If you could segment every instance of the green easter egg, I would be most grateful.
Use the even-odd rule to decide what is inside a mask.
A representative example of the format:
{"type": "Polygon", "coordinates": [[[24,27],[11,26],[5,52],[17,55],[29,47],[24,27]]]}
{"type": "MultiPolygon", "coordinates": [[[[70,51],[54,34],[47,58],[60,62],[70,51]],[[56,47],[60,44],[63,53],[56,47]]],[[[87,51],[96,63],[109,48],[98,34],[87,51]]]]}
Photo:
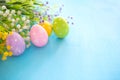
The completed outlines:
{"type": "Polygon", "coordinates": [[[66,21],[66,20],[61,17],[58,17],[54,19],[53,24],[53,28],[54,32],[58,38],[65,38],[67,35],[69,31],[69,27],[67,22],[66,21]]]}

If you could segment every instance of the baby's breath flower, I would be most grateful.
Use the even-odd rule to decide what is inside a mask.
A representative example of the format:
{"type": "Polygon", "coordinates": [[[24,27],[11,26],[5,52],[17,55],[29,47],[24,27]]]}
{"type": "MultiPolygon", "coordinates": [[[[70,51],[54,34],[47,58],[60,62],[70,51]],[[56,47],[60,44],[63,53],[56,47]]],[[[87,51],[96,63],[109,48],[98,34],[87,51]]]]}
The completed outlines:
{"type": "Polygon", "coordinates": [[[19,21],[21,19],[17,18],[16,17],[16,21],[19,21]]]}
{"type": "Polygon", "coordinates": [[[2,7],[2,11],[3,10],[7,9],[6,6],[3,5],[2,7]]]}
{"type": "Polygon", "coordinates": [[[25,46],[28,48],[29,48],[31,44],[29,43],[25,46]]]}
{"type": "Polygon", "coordinates": [[[10,10],[7,9],[5,12],[7,15],[9,14],[10,10]]]}
{"type": "Polygon", "coordinates": [[[22,32],[22,29],[19,29],[19,32],[22,32]]]}
{"type": "Polygon", "coordinates": [[[15,19],[10,20],[13,22],[15,22],[15,19]]]}
{"type": "Polygon", "coordinates": [[[5,17],[7,17],[7,14],[5,13],[2,15],[5,17]]]}
{"type": "Polygon", "coordinates": [[[16,25],[12,22],[11,25],[12,26],[16,25]]]}
{"type": "Polygon", "coordinates": [[[3,26],[6,27],[7,27],[7,24],[3,23],[3,26]]]}
{"type": "Polygon", "coordinates": [[[15,29],[12,29],[13,32],[15,32],[15,29]]]}
{"type": "Polygon", "coordinates": [[[21,25],[19,24],[18,23],[17,28],[19,28],[20,30],[21,25]]]}
{"type": "Polygon", "coordinates": [[[8,16],[11,17],[12,17],[12,14],[10,12],[8,16]]]}
{"type": "Polygon", "coordinates": [[[25,39],[26,41],[30,41],[30,37],[26,37],[25,39]]]}
{"type": "Polygon", "coordinates": [[[17,11],[17,14],[20,15],[21,15],[21,11],[17,11]]]}
{"type": "Polygon", "coordinates": [[[26,19],[26,17],[22,17],[22,21],[25,21],[26,19]]]}
{"type": "Polygon", "coordinates": [[[23,29],[29,29],[29,27],[28,26],[24,26],[23,29]]]}
{"type": "Polygon", "coordinates": [[[9,0],[5,0],[7,3],[11,1],[9,0]]]}
{"type": "Polygon", "coordinates": [[[26,20],[25,23],[28,24],[30,23],[30,20],[26,20]]]}
{"type": "Polygon", "coordinates": [[[8,20],[11,21],[11,17],[9,16],[8,15],[8,20]]]}
{"type": "Polygon", "coordinates": [[[15,10],[11,10],[11,14],[15,14],[16,11],[15,10]]]}

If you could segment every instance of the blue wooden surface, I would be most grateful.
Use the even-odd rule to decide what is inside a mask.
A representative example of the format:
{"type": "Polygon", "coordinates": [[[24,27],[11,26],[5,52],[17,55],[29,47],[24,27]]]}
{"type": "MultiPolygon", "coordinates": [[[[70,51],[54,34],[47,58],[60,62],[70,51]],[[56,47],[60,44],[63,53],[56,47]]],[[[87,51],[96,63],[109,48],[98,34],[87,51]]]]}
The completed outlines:
{"type": "Polygon", "coordinates": [[[24,54],[18,57],[12,57],[8,59],[8,60],[4,62],[0,61],[0,80],[120,80],[120,1],[118,0],[62,0],[62,1],[65,5],[65,7],[63,11],[63,16],[70,15],[74,16],[74,20],[75,24],[74,26],[70,25],[70,32],[69,34],[65,39],[61,40],[56,38],[54,34],[49,38],[49,41],[48,45],[42,48],[37,48],[33,46],[32,46],[24,52],[24,54]]]}

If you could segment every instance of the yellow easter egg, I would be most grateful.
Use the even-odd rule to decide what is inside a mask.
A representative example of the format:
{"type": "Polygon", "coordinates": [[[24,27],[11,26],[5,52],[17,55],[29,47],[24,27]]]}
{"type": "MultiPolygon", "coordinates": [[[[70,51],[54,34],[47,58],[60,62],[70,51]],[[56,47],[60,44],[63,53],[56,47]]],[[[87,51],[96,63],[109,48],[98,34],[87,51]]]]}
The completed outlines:
{"type": "Polygon", "coordinates": [[[52,24],[47,21],[45,21],[39,24],[46,30],[46,31],[49,37],[51,35],[52,31],[52,24]]]}

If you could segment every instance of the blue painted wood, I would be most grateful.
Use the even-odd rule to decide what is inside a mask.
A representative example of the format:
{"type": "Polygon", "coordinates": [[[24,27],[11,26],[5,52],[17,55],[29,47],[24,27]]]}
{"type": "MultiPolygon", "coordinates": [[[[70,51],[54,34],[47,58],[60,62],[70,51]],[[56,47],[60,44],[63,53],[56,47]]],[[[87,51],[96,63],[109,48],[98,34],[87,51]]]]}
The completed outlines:
{"type": "Polygon", "coordinates": [[[70,25],[70,32],[68,36],[65,39],[61,40],[56,38],[54,34],[49,38],[49,42],[48,45],[42,48],[37,48],[32,45],[29,49],[26,50],[24,54],[18,57],[13,57],[4,62],[0,61],[0,80],[120,80],[120,27],[120,1],[118,0],[62,0],[62,1],[65,5],[62,16],[65,16],[70,15],[74,16],[74,21],[75,25],[74,26],[70,25]]]}

